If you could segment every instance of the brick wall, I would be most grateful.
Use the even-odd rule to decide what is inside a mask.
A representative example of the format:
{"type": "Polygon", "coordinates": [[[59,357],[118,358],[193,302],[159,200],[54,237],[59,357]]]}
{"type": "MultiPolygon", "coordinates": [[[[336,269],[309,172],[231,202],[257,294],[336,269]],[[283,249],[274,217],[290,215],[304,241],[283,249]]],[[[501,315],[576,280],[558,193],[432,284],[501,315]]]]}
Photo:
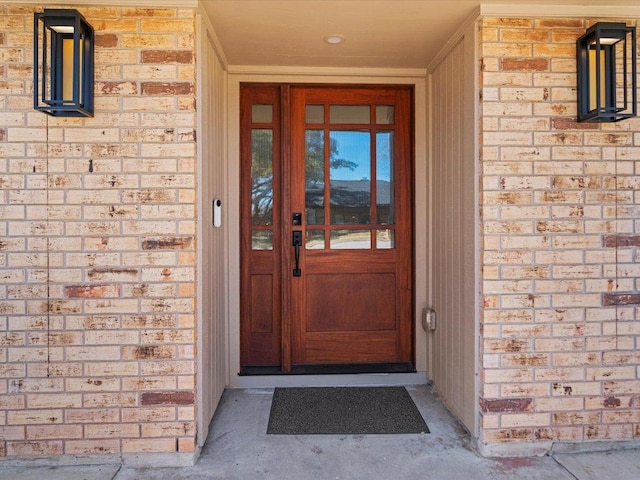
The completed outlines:
{"type": "Polygon", "coordinates": [[[575,41],[592,22],[581,19],[486,19],[481,22],[481,158],[482,182],[483,280],[481,399],[481,443],[505,446],[514,442],[565,442],[603,440],[627,440],[640,436],[640,294],[640,123],[638,118],[614,124],[577,123],[575,41]]]}
{"type": "Polygon", "coordinates": [[[0,456],[158,452],[193,452],[195,447],[195,306],[196,248],[195,65],[195,12],[189,9],[79,8],[96,30],[95,77],[95,117],[84,119],[55,119],[32,109],[33,15],[36,6],[0,6],[0,456]]]}

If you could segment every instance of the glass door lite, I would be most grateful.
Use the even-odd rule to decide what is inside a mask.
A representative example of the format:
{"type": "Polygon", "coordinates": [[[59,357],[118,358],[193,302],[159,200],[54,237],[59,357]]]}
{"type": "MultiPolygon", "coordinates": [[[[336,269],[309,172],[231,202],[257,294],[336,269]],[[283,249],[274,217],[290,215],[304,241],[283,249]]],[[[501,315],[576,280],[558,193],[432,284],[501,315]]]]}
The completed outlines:
{"type": "Polygon", "coordinates": [[[412,371],[414,344],[413,336],[412,127],[412,88],[399,86],[314,86],[250,84],[241,87],[241,363],[244,373],[374,371],[412,371]]]}

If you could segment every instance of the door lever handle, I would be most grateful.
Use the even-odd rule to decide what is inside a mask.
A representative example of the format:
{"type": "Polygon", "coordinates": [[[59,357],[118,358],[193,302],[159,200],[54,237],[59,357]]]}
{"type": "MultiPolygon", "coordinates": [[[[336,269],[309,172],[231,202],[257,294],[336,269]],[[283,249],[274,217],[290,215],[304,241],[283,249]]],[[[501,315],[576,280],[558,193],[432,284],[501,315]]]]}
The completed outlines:
{"type": "Polygon", "coordinates": [[[294,230],[292,233],[292,246],[294,247],[295,259],[295,267],[293,270],[293,277],[301,277],[301,269],[299,268],[300,250],[302,243],[302,230],[294,230]]]}

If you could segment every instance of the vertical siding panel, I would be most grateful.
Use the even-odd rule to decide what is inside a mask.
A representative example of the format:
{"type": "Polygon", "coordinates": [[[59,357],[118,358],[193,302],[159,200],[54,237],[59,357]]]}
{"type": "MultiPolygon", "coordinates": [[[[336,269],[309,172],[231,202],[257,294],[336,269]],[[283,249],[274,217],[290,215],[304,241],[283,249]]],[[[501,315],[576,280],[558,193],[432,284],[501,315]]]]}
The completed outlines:
{"type": "Polygon", "coordinates": [[[464,376],[462,380],[462,395],[465,400],[462,415],[470,431],[475,432],[477,427],[478,405],[477,373],[479,364],[479,287],[480,275],[479,238],[479,204],[480,200],[479,187],[480,172],[478,150],[478,123],[477,106],[478,102],[477,59],[477,28],[475,24],[464,38],[465,47],[462,53],[463,74],[460,78],[460,93],[462,100],[462,108],[460,117],[461,129],[466,133],[461,139],[461,148],[464,153],[461,159],[462,170],[466,173],[461,178],[461,217],[463,222],[461,232],[461,292],[460,305],[464,305],[461,317],[464,331],[461,348],[464,353],[462,361],[464,376]]]}
{"type": "Polygon", "coordinates": [[[226,329],[226,295],[225,230],[226,222],[223,217],[221,228],[213,228],[212,223],[212,201],[217,198],[222,199],[224,213],[226,205],[225,136],[226,114],[226,71],[216,52],[213,40],[203,26],[202,37],[203,41],[201,55],[202,59],[201,98],[201,123],[198,140],[201,147],[201,172],[199,180],[201,191],[202,213],[200,239],[201,258],[200,269],[200,284],[201,310],[200,341],[201,358],[199,366],[199,390],[200,399],[198,444],[202,446],[207,437],[208,427],[227,382],[226,374],[227,370],[226,329]]]}
{"type": "Polygon", "coordinates": [[[432,73],[433,116],[432,175],[433,202],[432,235],[433,268],[431,289],[432,303],[438,318],[437,328],[433,335],[433,381],[440,395],[453,411],[471,431],[475,431],[475,312],[474,276],[475,272],[475,200],[474,189],[476,175],[474,149],[474,125],[473,110],[467,104],[473,97],[467,94],[474,86],[473,77],[469,78],[468,63],[474,59],[467,50],[473,50],[473,42],[463,39],[432,73]]]}
{"type": "MultiPolygon", "coordinates": [[[[215,327],[213,340],[215,351],[213,357],[214,366],[213,389],[215,404],[211,410],[211,415],[215,408],[226,384],[225,378],[226,374],[225,324],[226,314],[225,290],[226,290],[225,246],[224,229],[214,229],[212,241],[214,250],[214,261],[212,267],[215,278],[212,286],[215,293],[215,303],[212,307],[212,321],[215,327]]],[[[214,74],[215,82],[213,86],[215,111],[215,116],[213,120],[213,124],[215,143],[214,148],[215,176],[213,182],[216,197],[220,197],[224,201],[226,197],[225,146],[225,120],[226,84],[224,71],[218,57],[214,56],[215,73],[214,74]]]]}
{"type": "MultiPolygon", "coordinates": [[[[451,272],[454,282],[452,290],[453,297],[452,302],[452,317],[455,323],[454,332],[456,339],[463,338],[464,334],[463,310],[460,302],[463,289],[462,284],[463,274],[460,259],[463,254],[461,247],[462,226],[463,218],[460,206],[463,193],[461,186],[461,180],[464,175],[464,170],[462,165],[463,151],[461,144],[464,134],[455,136],[451,139],[454,143],[451,175],[454,186],[451,192],[450,200],[453,204],[452,227],[452,265],[451,272]]],[[[464,132],[462,121],[463,117],[463,104],[464,100],[461,75],[452,76],[451,83],[454,92],[454,101],[451,108],[454,113],[454,131],[464,132]]],[[[464,389],[463,378],[464,370],[464,346],[457,340],[455,350],[455,358],[452,364],[457,367],[454,372],[456,388],[462,396],[464,389]]],[[[464,47],[455,50],[452,64],[459,68],[464,65],[464,47]]],[[[465,400],[463,396],[460,402],[464,406],[465,400]]]]}

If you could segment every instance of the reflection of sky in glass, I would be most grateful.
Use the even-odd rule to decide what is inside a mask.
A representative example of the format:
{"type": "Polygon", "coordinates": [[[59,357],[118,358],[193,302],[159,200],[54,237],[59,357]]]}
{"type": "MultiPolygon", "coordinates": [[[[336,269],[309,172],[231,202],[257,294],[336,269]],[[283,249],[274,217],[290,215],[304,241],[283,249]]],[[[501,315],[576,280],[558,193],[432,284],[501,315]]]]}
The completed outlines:
{"type": "MultiPolygon", "coordinates": [[[[331,140],[336,144],[336,151],[335,158],[343,159],[358,165],[353,170],[346,168],[332,169],[331,178],[335,180],[360,180],[365,179],[369,180],[371,176],[370,167],[370,142],[369,133],[362,132],[331,131],[331,140]]],[[[392,132],[381,132],[376,135],[376,143],[377,165],[376,176],[378,181],[391,181],[391,140],[392,132]]]]}
{"type": "Polygon", "coordinates": [[[344,168],[331,169],[331,179],[336,180],[358,180],[365,179],[370,180],[371,176],[370,161],[370,134],[366,132],[340,131],[331,131],[330,134],[332,143],[334,143],[336,148],[335,158],[345,160],[356,164],[354,169],[343,167],[344,168]]]}

